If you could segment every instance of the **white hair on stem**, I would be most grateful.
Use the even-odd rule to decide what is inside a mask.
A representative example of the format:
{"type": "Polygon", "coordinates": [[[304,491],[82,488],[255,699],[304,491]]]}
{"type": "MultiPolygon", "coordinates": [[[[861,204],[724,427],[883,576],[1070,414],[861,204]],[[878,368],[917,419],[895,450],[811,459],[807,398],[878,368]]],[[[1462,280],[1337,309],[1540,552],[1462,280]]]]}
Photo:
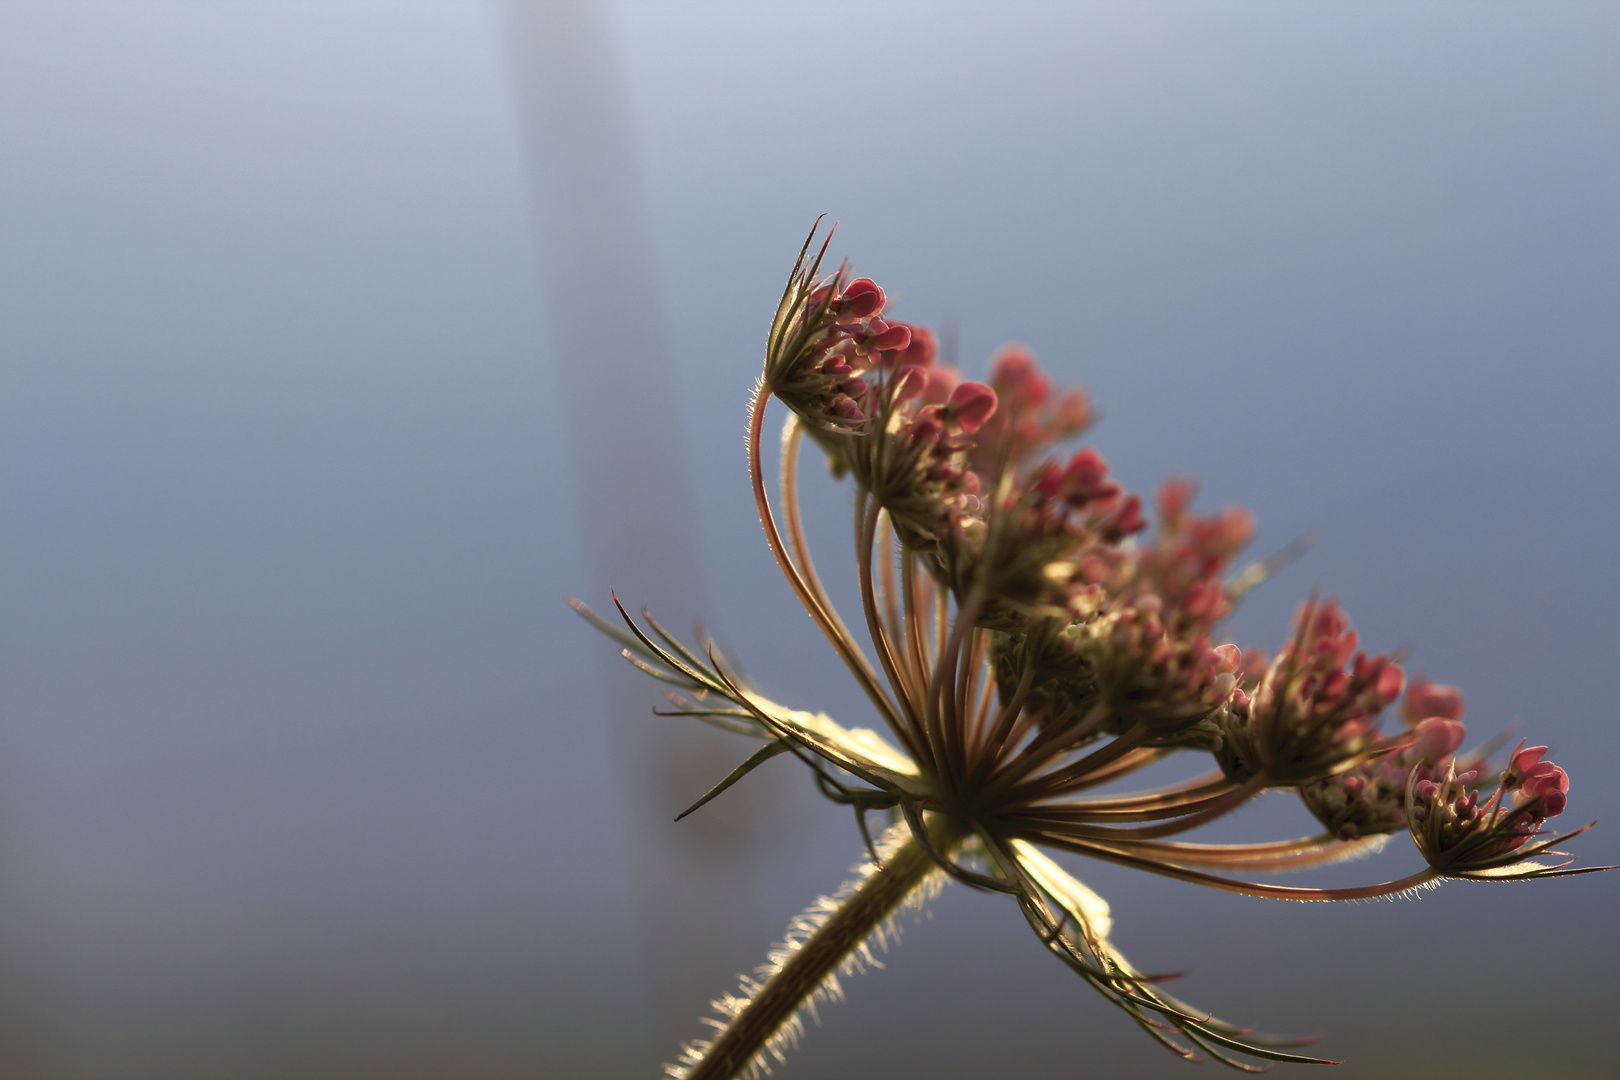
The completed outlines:
{"type": "MultiPolygon", "coordinates": [[[[884,966],[874,950],[885,953],[901,939],[900,915],[910,913],[916,916],[942,890],[947,875],[936,867],[926,873],[895,907],[849,950],[774,1031],[736,1075],[749,1080],[772,1073],[774,1064],[786,1063],[788,1052],[796,1049],[805,1033],[804,1013],[820,1025],[819,1004],[842,1001],[845,993],[840,978],[864,973],[870,968],[884,966]]],[[[760,992],[846,904],[881,869],[870,859],[863,859],[850,869],[853,876],[831,896],[821,896],[790,921],[782,941],[771,948],[766,962],[749,975],[739,975],[738,990],[710,1002],[716,1014],[701,1018],[701,1022],[716,1029],[716,1040],[726,1032],[760,992]]],[[[715,1041],[701,1039],[683,1043],[678,1061],[663,1067],[669,1080],[685,1080],[713,1046],[715,1041]]],[[[890,828],[876,843],[876,855],[885,865],[913,839],[908,827],[903,822],[890,828]]]]}

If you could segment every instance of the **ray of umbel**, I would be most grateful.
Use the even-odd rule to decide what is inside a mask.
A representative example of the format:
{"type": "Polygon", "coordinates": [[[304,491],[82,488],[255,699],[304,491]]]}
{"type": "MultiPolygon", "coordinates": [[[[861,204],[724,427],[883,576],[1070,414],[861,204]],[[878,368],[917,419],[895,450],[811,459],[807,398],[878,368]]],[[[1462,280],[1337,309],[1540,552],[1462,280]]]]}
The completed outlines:
{"type": "Polygon", "coordinates": [[[1191,482],[1173,478],[1158,491],[1151,528],[1140,499],[1121,490],[1094,449],[1052,458],[1050,448],[1087,428],[1092,410],[1080,390],[1056,391],[1025,349],[1009,345],[993,358],[988,383],[970,382],[939,359],[929,330],[887,318],[883,289],[840,270],[825,277],[807,239],[774,317],[748,421],[750,483],[770,550],[791,588],[871,703],[882,733],[775,703],[744,682],[709,641],[687,646],[646,612],[612,622],[573,602],[639,669],[668,685],[669,710],[760,741],[756,750],[686,811],[690,814],[772,756],[794,754],[826,797],[851,808],[867,854],[848,883],[798,916],[765,965],[716,1002],[712,1037],[687,1043],[666,1073],[677,1080],[717,1080],[769,1071],[804,1034],[802,1012],[841,995],[840,977],[870,965],[899,931],[894,918],[952,880],[1007,895],[1049,952],[1173,1053],[1258,1072],[1271,1062],[1330,1063],[1296,1051],[1312,1039],[1260,1036],[1178,1001],[1112,946],[1109,905],[1041,850],[1063,851],[1252,897],[1325,901],[1399,895],[1449,879],[1518,880],[1586,873],[1553,848],[1573,834],[1545,836],[1543,823],[1566,808],[1568,775],[1522,741],[1500,770],[1489,766],[1490,745],[1461,756],[1463,699],[1455,688],[1407,677],[1391,655],[1366,653],[1337,602],[1312,595],[1299,609],[1291,636],[1271,658],[1219,641],[1222,621],[1237,601],[1294,553],[1234,568],[1254,526],[1245,510],[1195,515],[1191,482]],[[834,608],[809,553],[797,498],[799,459],[807,439],[854,488],[853,535],[861,609],[850,623],[834,608]],[[1184,836],[1270,789],[1295,790],[1324,831],[1297,839],[1238,844],[1201,844],[1184,836]],[[1252,879],[1372,856],[1398,831],[1409,831],[1426,865],[1416,872],[1361,887],[1320,889],[1252,879]],[[1121,794],[1106,786],[1170,755],[1204,755],[1209,771],[1155,790],[1121,794]],[[787,406],[776,505],[767,491],[760,450],[770,401],[787,406]]]}

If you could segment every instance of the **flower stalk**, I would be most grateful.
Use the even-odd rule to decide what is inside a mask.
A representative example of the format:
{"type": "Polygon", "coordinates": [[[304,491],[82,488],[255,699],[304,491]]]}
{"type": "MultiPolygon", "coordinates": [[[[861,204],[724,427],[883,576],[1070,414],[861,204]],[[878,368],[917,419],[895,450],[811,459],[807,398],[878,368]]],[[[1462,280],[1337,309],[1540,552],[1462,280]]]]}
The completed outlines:
{"type": "MultiPolygon", "coordinates": [[[[739,994],[715,1001],[716,1010],[729,1017],[713,1040],[683,1046],[683,1061],[667,1069],[675,1080],[727,1080],[747,1072],[768,1071],[768,1056],[780,1061],[802,1031],[798,1015],[821,995],[836,999],[842,995],[837,976],[876,962],[869,949],[875,938],[883,946],[898,929],[893,923],[898,912],[919,905],[938,889],[944,876],[926,846],[902,827],[878,850],[882,861],[863,864],[858,877],[837,900],[823,901],[799,918],[770,964],[759,972],[763,980],[743,979],[739,994]]],[[[935,852],[953,856],[970,834],[959,824],[937,816],[928,822],[929,842],[935,852]]]]}

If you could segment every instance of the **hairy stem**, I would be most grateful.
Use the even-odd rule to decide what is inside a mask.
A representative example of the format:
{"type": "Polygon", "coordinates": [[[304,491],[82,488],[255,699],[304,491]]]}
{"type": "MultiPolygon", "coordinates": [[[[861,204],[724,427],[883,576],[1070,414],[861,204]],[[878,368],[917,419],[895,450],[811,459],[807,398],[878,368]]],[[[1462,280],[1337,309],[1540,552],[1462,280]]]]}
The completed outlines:
{"type": "MultiPolygon", "coordinates": [[[[729,1080],[742,1074],[771,1049],[772,1041],[794,1022],[796,1015],[835,976],[858,948],[885,925],[907,901],[941,871],[920,841],[909,835],[886,854],[880,869],[872,870],[802,943],[790,953],[687,1071],[677,1073],[686,1080],[729,1080]]],[[[935,850],[949,859],[969,835],[959,824],[936,816],[928,824],[929,839],[935,850]]]]}

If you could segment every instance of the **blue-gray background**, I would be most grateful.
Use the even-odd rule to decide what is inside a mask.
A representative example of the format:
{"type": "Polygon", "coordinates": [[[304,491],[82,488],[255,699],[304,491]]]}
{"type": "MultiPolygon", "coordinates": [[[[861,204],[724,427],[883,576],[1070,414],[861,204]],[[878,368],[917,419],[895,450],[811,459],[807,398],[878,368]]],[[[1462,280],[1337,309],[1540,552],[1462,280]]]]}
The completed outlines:
{"type": "MultiPolygon", "coordinates": [[[[615,708],[609,651],[562,608],[564,593],[599,593],[602,573],[648,596],[635,567],[594,569],[589,521],[633,521],[653,560],[662,528],[696,530],[689,590],[709,626],[779,698],[858,720],[862,706],[774,573],[744,488],[740,425],[767,318],[798,241],[820,211],[842,219],[833,250],[885,284],[903,317],[957,323],[968,368],[1011,337],[1092,390],[1105,416],[1092,438],[1133,487],[1175,471],[1201,476],[1207,505],[1243,501],[1259,515],[1261,552],[1313,530],[1322,542],[1239,613],[1238,640],[1277,642],[1291,607],[1316,583],[1342,598],[1368,641],[1466,689],[1476,733],[1520,718],[1574,776],[1570,819],[1608,819],[1576,848],[1590,861],[1620,861],[1615,672],[1620,646],[1620,374],[1620,10],[1612,5],[610,5],[530,18],[483,5],[289,4],[0,7],[0,1069],[7,1077],[652,1076],[674,1016],[680,1029],[859,853],[852,824],[779,759],[670,847],[652,828],[728,763],[615,708]],[[563,304],[545,148],[522,104],[525,84],[619,136],[650,274],[563,304]],[[676,424],[637,423],[613,394],[582,401],[559,343],[632,320],[649,330],[676,424]],[[691,495],[639,518],[575,451],[604,428],[691,495]],[[546,23],[597,41],[595,84],[525,79],[522,26],[546,23]],[[669,913],[650,866],[692,867],[680,904],[712,888],[708,914],[669,913]]],[[[1115,906],[1120,943],[1143,968],[1190,969],[1183,995],[1230,1018],[1286,1030],[1326,1029],[1343,1076],[1613,1076],[1616,881],[1446,887],[1415,902],[1328,907],[1267,903],[1081,866],[1115,906]]],[[[1005,900],[952,890],[879,972],[853,982],[782,1076],[1191,1076],[1049,959],[1005,900]]],[[[846,494],[817,478],[808,494],[828,568],[841,563],[846,494]]],[[[1308,831],[1303,811],[1273,795],[1225,830],[1258,839],[1308,831]]],[[[1399,838],[1383,858],[1330,880],[1399,876],[1416,860],[1399,838]]]]}

